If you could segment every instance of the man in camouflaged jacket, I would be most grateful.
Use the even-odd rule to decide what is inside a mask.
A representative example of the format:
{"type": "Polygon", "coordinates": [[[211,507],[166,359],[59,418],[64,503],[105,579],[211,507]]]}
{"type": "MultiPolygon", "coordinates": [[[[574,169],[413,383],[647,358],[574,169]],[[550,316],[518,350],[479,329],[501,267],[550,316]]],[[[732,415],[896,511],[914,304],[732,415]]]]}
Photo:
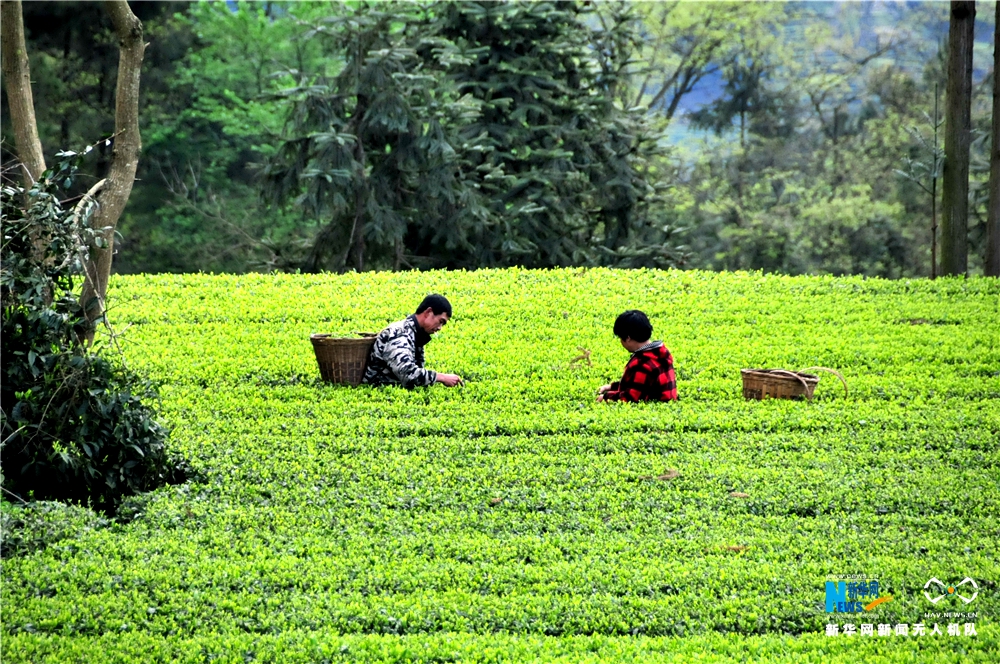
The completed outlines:
{"type": "Polygon", "coordinates": [[[431,294],[424,298],[414,314],[401,321],[391,324],[379,333],[370,354],[362,383],[378,386],[387,385],[400,385],[408,389],[439,383],[451,387],[462,384],[463,380],[459,375],[440,373],[424,368],[424,347],[430,340],[432,335],[440,330],[451,317],[452,309],[447,299],[439,294],[431,294]]]}
{"type": "Polygon", "coordinates": [[[652,326],[647,316],[640,310],[629,310],[617,317],[613,329],[622,346],[631,352],[632,356],[627,364],[621,380],[608,385],[601,386],[598,390],[597,401],[624,401],[628,402],[677,400],[678,396],[672,356],[661,341],[649,341],[652,331],[652,326]]]}

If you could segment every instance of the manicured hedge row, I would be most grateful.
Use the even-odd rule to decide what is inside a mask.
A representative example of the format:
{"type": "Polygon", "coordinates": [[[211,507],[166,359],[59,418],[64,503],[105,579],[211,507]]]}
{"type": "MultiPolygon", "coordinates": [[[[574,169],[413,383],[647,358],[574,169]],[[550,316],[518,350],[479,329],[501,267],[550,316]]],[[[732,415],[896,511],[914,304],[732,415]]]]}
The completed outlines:
{"type": "Polygon", "coordinates": [[[345,275],[145,276],[115,279],[110,308],[130,362],[159,383],[172,446],[193,462],[198,479],[130,500],[115,524],[76,509],[3,506],[4,519],[22,535],[3,564],[3,661],[734,661],[990,661],[997,649],[1000,441],[1000,284],[995,280],[892,281],[681,272],[586,270],[500,271],[345,275]],[[445,293],[455,305],[455,317],[427,348],[429,366],[465,375],[465,388],[411,391],[322,385],[307,336],[312,332],[374,331],[403,316],[430,290],[445,293]],[[633,307],[645,309],[676,359],[681,403],[631,406],[593,403],[595,386],[617,377],[627,357],[610,331],[616,313],[633,307]],[[738,369],[759,366],[797,369],[817,365],[840,369],[850,384],[849,398],[834,378],[824,376],[813,402],[743,401],[738,369]],[[863,616],[842,617],[824,611],[827,574],[876,576],[892,601],[863,616]],[[977,636],[827,637],[823,628],[852,620],[859,623],[973,622],[977,636]],[[975,603],[932,606],[922,592],[931,576],[953,583],[970,576],[981,586],[975,603]],[[974,611],[975,618],[925,618],[929,611],[974,611]],[[592,366],[571,360],[589,349],[592,366]]]}
{"type": "Polygon", "coordinates": [[[788,637],[779,635],[749,636],[710,633],[683,637],[551,637],[528,635],[477,635],[458,633],[404,636],[364,635],[337,636],[311,631],[294,631],[275,636],[240,634],[165,640],[136,633],[77,639],[54,636],[31,635],[12,639],[12,643],[28,660],[42,664],[87,664],[98,661],[114,664],[130,664],[134,662],[193,664],[208,661],[224,664],[242,664],[246,662],[287,662],[291,664],[414,662],[429,663],[462,662],[489,664],[516,661],[579,663],[619,662],[636,664],[698,662],[722,664],[737,661],[776,663],[792,661],[810,664],[892,663],[991,664],[999,646],[994,630],[979,634],[976,641],[959,641],[942,648],[934,641],[888,637],[830,639],[823,636],[788,637]]]}

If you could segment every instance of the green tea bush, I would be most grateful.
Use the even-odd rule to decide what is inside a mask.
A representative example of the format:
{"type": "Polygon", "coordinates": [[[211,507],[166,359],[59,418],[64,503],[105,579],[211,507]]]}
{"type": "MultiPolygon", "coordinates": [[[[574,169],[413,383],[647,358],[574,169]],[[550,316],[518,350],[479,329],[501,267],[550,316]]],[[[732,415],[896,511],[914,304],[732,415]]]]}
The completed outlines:
{"type": "Polygon", "coordinates": [[[87,508],[82,506],[51,501],[34,501],[21,505],[3,501],[0,505],[0,556],[5,557],[29,554],[60,542],[77,538],[89,530],[105,527],[109,524],[107,519],[87,508]]]}
{"type": "Polygon", "coordinates": [[[197,481],[161,488],[128,502],[128,523],[76,529],[73,536],[3,561],[4,662],[432,662],[684,662],[994,662],[999,649],[1000,516],[1000,283],[995,279],[889,280],[645,270],[508,270],[326,275],[138,275],[113,279],[110,295],[128,361],[158,382],[172,443],[200,474],[197,481]],[[432,290],[449,296],[455,316],[427,348],[428,366],[465,376],[463,388],[414,390],[324,385],[320,380],[308,334],[373,331],[408,314],[432,290]],[[644,309],[675,357],[681,401],[667,404],[598,404],[595,387],[619,377],[627,357],[611,331],[615,315],[628,308],[644,309]],[[800,368],[819,365],[839,369],[850,383],[849,397],[833,377],[823,376],[812,401],[744,401],[738,370],[751,367],[800,368]],[[827,574],[874,575],[892,601],[851,617],[824,612],[827,574]],[[977,635],[826,637],[827,623],[976,624],[977,635]],[[932,606],[922,593],[929,578],[958,582],[968,575],[981,589],[967,609],[954,597],[932,606]],[[580,346],[591,351],[592,366],[576,361],[580,346]]]}
{"type": "Polygon", "coordinates": [[[90,347],[86,339],[94,330],[74,292],[82,277],[87,248],[94,236],[86,224],[90,203],[85,199],[75,208],[64,208],[58,196],[70,187],[75,167],[75,154],[64,153],[56,169],[47,171],[29,192],[9,183],[2,187],[3,242],[0,281],[2,304],[2,353],[4,358],[0,394],[2,412],[2,464],[4,489],[22,498],[86,501],[108,510],[121,495],[149,490],[178,474],[168,458],[165,446],[167,432],[157,421],[149,402],[157,397],[149,382],[90,347]]]}

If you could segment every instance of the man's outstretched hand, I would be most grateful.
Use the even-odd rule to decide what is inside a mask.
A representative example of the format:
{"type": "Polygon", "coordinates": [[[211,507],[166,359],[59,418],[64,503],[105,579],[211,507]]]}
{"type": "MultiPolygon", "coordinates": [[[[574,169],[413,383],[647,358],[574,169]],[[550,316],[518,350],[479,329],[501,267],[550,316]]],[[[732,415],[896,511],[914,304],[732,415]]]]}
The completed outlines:
{"type": "Polygon", "coordinates": [[[453,387],[464,384],[463,380],[460,376],[453,374],[438,373],[435,381],[449,387],[453,387]]]}

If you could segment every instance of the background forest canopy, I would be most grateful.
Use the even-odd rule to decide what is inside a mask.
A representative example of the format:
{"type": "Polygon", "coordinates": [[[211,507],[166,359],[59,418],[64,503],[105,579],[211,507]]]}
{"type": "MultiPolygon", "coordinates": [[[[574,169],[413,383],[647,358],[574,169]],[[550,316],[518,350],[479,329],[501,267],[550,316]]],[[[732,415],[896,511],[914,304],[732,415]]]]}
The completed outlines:
{"type": "MultiPolygon", "coordinates": [[[[146,2],[132,4],[149,42],[142,70],[140,123],[143,147],[135,185],[120,224],[114,268],[118,272],[223,272],[570,266],[683,267],[899,277],[931,274],[931,179],[942,142],[948,3],[494,2],[206,3],[146,2]]],[[[118,46],[101,5],[89,2],[33,2],[22,5],[38,126],[47,159],[61,149],[80,149],[113,135],[118,46]]],[[[976,26],[969,232],[969,273],[983,273],[989,166],[993,4],[981,3],[976,26]]],[[[107,171],[110,147],[101,141],[77,182],[81,194],[107,171]]],[[[3,161],[14,161],[6,93],[3,99],[3,161]]]]}

